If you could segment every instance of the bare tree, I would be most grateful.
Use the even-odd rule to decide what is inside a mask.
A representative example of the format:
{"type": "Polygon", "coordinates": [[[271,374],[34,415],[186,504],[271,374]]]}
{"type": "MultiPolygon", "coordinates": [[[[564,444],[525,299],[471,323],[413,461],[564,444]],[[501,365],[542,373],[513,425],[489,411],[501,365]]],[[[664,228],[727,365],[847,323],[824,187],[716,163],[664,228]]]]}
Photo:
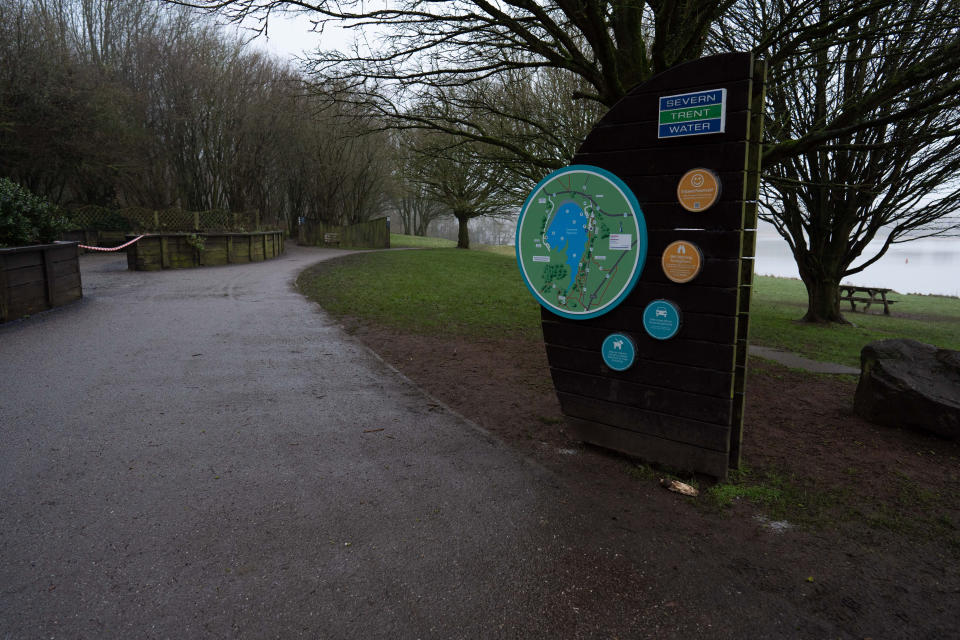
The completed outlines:
{"type": "MultiPolygon", "coordinates": [[[[553,98],[558,102],[585,100],[609,108],[633,86],[678,63],[700,57],[710,27],[735,0],[582,0],[577,2],[521,0],[496,4],[483,0],[402,0],[382,8],[371,8],[361,0],[334,2],[327,0],[167,0],[218,12],[235,22],[254,19],[266,26],[273,11],[307,12],[316,21],[318,32],[328,24],[359,30],[371,24],[380,29],[373,44],[365,40],[350,51],[320,51],[308,64],[318,84],[338,83],[353,90],[341,96],[360,101],[386,121],[431,126],[431,122],[418,120],[406,106],[420,98],[451,99],[463,86],[496,78],[505,86],[513,75],[540,69],[561,70],[580,80],[553,98]]],[[[557,166],[556,155],[518,145],[510,135],[501,135],[469,117],[457,122],[446,122],[440,129],[489,146],[497,146],[525,163],[548,169],[557,166]]],[[[507,116],[545,130],[544,124],[515,111],[507,116]]]]}
{"type": "Polygon", "coordinates": [[[322,112],[320,92],[308,90],[301,76],[286,65],[253,50],[187,9],[133,0],[0,0],[0,172],[59,203],[147,206],[153,208],[260,210],[262,219],[289,224],[304,216],[345,225],[380,213],[389,169],[382,137],[359,135],[377,126],[344,99],[334,109],[322,112]]]}
{"type": "Polygon", "coordinates": [[[515,205],[508,183],[504,181],[501,169],[498,164],[483,160],[485,151],[478,143],[466,142],[440,133],[429,133],[420,140],[420,145],[414,150],[420,157],[419,164],[423,171],[411,180],[422,185],[429,198],[443,206],[458,222],[458,248],[469,249],[470,244],[468,224],[471,219],[483,216],[508,215],[514,211],[515,205]]]}
{"type": "Polygon", "coordinates": [[[393,162],[394,168],[389,191],[390,204],[403,224],[404,232],[410,235],[425,236],[432,221],[448,213],[444,206],[433,197],[428,187],[421,178],[427,169],[423,156],[415,151],[420,147],[424,146],[423,139],[427,134],[421,131],[396,131],[391,135],[393,162]]]}
{"type": "Polygon", "coordinates": [[[879,260],[893,244],[957,229],[957,223],[944,218],[960,205],[960,187],[955,178],[960,170],[960,3],[954,0],[901,2],[836,28],[833,16],[841,9],[857,10],[857,5],[824,0],[813,6],[794,0],[742,3],[720,32],[730,44],[760,46],[770,62],[762,214],[788,242],[808,292],[808,308],[804,319],[813,322],[841,322],[838,286],[844,277],[857,273],[879,260]],[[881,239],[880,248],[869,254],[868,245],[881,239]],[[792,38],[790,33],[805,33],[804,39],[792,38]]]}

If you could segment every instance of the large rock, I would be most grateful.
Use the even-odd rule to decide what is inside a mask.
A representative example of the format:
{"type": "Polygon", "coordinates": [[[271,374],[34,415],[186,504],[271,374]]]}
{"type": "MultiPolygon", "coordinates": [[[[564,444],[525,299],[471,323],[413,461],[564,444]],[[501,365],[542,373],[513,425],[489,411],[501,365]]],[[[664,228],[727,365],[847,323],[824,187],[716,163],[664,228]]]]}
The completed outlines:
{"type": "Polygon", "coordinates": [[[861,354],[861,373],[855,397],[854,409],[858,415],[876,424],[926,431],[955,440],[960,440],[960,351],[942,349],[910,339],[893,339],[870,343],[863,348],[861,354]]]}

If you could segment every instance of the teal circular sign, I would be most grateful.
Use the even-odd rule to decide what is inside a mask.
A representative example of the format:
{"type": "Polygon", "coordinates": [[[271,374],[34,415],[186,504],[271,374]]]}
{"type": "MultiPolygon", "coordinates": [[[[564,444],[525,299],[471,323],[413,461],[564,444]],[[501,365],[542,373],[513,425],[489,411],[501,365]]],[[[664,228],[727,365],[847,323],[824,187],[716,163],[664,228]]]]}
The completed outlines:
{"type": "Polygon", "coordinates": [[[634,342],[629,336],[619,333],[615,333],[608,336],[604,341],[601,350],[604,363],[611,369],[615,371],[623,371],[628,369],[634,364],[636,357],[636,347],[634,342]]]}
{"type": "Polygon", "coordinates": [[[643,269],[647,252],[647,232],[642,210],[635,196],[621,179],[604,169],[587,165],[574,165],[553,172],[541,181],[527,197],[519,216],[516,237],[516,252],[519,269],[526,285],[538,303],[555,314],[571,319],[588,319],[607,313],[623,301],[634,287],[643,269]]]}
{"type": "Polygon", "coordinates": [[[646,306],[642,318],[644,327],[647,333],[652,337],[659,340],[666,340],[675,336],[680,329],[682,320],[679,308],[673,302],[661,299],[653,301],[646,306]]]}

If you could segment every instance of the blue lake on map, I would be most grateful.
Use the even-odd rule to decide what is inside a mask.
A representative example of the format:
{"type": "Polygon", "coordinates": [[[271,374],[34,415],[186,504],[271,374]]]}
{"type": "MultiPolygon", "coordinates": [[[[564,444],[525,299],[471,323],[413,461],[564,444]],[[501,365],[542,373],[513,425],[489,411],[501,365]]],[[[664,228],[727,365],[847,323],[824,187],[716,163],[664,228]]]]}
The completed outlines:
{"type": "Polygon", "coordinates": [[[546,231],[545,239],[552,251],[561,251],[566,250],[566,262],[570,270],[570,280],[565,289],[568,291],[573,284],[579,268],[579,263],[587,248],[588,237],[587,230],[588,218],[580,206],[573,202],[566,202],[560,206],[546,231]]]}

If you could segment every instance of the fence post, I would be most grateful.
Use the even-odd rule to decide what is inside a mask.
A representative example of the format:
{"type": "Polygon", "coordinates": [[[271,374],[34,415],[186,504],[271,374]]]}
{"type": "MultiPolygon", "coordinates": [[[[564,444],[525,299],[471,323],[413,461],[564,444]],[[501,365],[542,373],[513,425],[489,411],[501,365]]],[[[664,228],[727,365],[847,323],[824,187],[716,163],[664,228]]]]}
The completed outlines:
{"type": "Polygon", "coordinates": [[[160,227],[159,222],[159,212],[155,210],[153,212],[154,230],[159,230],[160,227]]]}
{"type": "Polygon", "coordinates": [[[253,230],[259,230],[260,228],[260,214],[259,209],[255,211],[255,229],[253,230]]]}
{"type": "Polygon", "coordinates": [[[196,231],[200,229],[199,212],[200,211],[194,211],[194,230],[196,231]]]}

